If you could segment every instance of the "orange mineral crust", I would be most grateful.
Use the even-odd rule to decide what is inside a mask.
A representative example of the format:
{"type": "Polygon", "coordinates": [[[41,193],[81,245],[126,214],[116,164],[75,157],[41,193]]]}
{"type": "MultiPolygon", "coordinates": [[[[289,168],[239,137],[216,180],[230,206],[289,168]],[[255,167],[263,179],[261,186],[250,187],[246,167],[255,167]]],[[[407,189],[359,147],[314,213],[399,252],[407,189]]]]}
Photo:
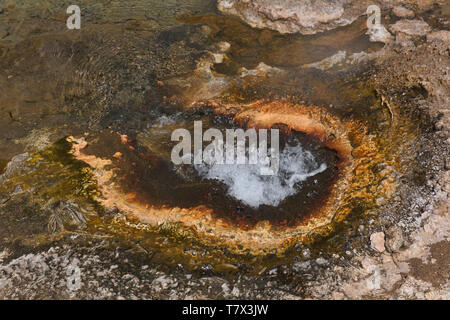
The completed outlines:
{"type": "MultiPolygon", "coordinates": [[[[142,201],[142,197],[136,192],[126,191],[112,179],[123,172],[114,166],[114,161],[125,161],[121,159],[106,159],[87,154],[84,150],[87,145],[86,139],[67,138],[73,145],[72,154],[78,159],[90,165],[102,195],[96,200],[106,208],[117,208],[131,218],[137,219],[156,228],[163,225],[174,225],[194,231],[197,240],[210,246],[225,246],[230,250],[236,252],[246,251],[255,254],[283,251],[298,241],[311,242],[320,237],[330,234],[335,228],[354,208],[356,202],[363,202],[368,208],[380,196],[386,196],[379,184],[383,179],[371,170],[372,163],[383,161],[383,154],[377,149],[377,145],[361,124],[355,121],[342,120],[321,107],[297,105],[284,101],[259,101],[242,107],[234,113],[234,120],[244,127],[268,128],[278,125],[282,125],[290,129],[304,133],[320,140],[323,145],[336,151],[339,160],[337,166],[339,170],[338,176],[326,198],[318,206],[295,225],[272,225],[269,220],[260,221],[251,228],[242,228],[219,217],[206,205],[200,205],[188,208],[166,205],[158,205],[142,201]]],[[[231,108],[216,105],[213,109],[218,114],[231,108]]]]}

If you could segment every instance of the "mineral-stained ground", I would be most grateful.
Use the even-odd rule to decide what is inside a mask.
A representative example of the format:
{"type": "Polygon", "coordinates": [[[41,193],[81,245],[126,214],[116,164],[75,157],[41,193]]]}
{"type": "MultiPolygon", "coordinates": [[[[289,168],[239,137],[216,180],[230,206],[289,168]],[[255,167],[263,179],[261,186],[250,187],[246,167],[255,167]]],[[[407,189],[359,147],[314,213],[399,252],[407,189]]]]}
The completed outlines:
{"type": "Polygon", "coordinates": [[[81,30],[66,29],[68,1],[0,0],[0,299],[434,299],[450,299],[449,195],[450,191],[450,6],[444,1],[353,1],[227,0],[77,1],[82,13],[81,30]],[[190,126],[195,119],[214,127],[278,127],[288,136],[297,135],[332,168],[300,184],[314,196],[293,195],[277,207],[252,208],[228,195],[226,184],[202,179],[192,169],[170,165],[170,133],[177,128],[190,126]],[[367,30],[367,6],[375,4],[381,9],[381,26],[367,30]]]}

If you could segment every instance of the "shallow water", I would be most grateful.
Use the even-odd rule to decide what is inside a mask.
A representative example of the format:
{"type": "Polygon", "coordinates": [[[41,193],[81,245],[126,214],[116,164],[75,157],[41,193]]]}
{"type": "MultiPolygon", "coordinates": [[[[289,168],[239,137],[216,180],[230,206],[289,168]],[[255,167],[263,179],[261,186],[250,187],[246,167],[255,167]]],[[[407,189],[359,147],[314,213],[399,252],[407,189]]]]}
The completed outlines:
{"type": "Polygon", "coordinates": [[[215,66],[216,71],[226,74],[235,73],[240,68],[252,69],[262,62],[268,65],[283,68],[293,68],[316,62],[331,56],[340,51],[345,51],[349,54],[365,51],[369,52],[382,48],[380,44],[369,42],[369,38],[366,34],[365,19],[359,19],[348,27],[344,27],[337,30],[306,37],[298,34],[282,35],[275,31],[254,29],[234,17],[211,15],[197,17],[180,19],[188,23],[208,25],[211,29],[209,37],[216,42],[225,41],[231,44],[229,58],[222,63],[215,66]]]}

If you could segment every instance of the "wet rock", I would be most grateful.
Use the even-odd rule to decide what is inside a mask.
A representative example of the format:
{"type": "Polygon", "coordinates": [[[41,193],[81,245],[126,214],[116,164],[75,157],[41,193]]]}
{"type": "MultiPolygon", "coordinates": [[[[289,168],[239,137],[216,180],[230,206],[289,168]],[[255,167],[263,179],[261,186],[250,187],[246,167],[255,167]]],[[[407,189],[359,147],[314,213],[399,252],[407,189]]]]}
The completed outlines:
{"type": "Polygon", "coordinates": [[[262,76],[279,74],[283,73],[283,70],[275,67],[270,66],[262,62],[261,62],[253,69],[249,70],[244,67],[240,68],[239,73],[240,71],[240,77],[255,76],[262,76]]]}
{"type": "Polygon", "coordinates": [[[370,237],[371,244],[371,248],[375,250],[380,253],[385,251],[385,234],[382,232],[376,232],[378,233],[373,233],[370,237]]]}
{"type": "Polygon", "coordinates": [[[197,66],[193,73],[184,78],[175,77],[167,80],[167,84],[172,88],[179,91],[185,100],[191,102],[210,99],[221,93],[230,81],[229,77],[218,76],[210,70],[214,64],[223,62],[224,58],[224,54],[220,53],[209,53],[209,54],[201,58],[197,64],[197,66]]]}
{"type": "Polygon", "coordinates": [[[394,15],[395,15],[400,18],[407,18],[414,17],[415,15],[414,11],[411,10],[401,6],[395,6],[392,11],[393,11],[394,15]]]}
{"type": "Polygon", "coordinates": [[[390,30],[395,33],[404,33],[411,36],[424,36],[431,31],[431,27],[424,21],[420,20],[410,20],[402,19],[390,27],[390,30]]]}
{"type": "Polygon", "coordinates": [[[346,51],[339,51],[339,52],[332,56],[324,59],[318,62],[313,63],[305,65],[304,66],[304,67],[311,68],[315,68],[323,71],[328,70],[332,68],[340,63],[344,62],[347,56],[347,55],[346,51]]]}
{"type": "MultiPolygon", "coordinates": [[[[305,34],[313,34],[341,26],[347,25],[354,21],[363,11],[360,9],[358,14],[354,7],[350,6],[344,0],[330,1],[321,0],[311,1],[281,0],[257,0],[253,1],[243,0],[218,0],[218,9],[225,13],[236,15],[240,17],[253,27],[274,29],[282,33],[294,33],[299,32],[305,34]],[[344,9],[348,7],[352,8],[348,10],[344,9]]],[[[354,0],[352,3],[358,4],[354,0]]]]}
{"type": "Polygon", "coordinates": [[[271,75],[280,73],[284,72],[281,69],[274,67],[268,65],[263,62],[260,62],[256,68],[254,70],[261,74],[261,73],[265,75],[271,75]]]}

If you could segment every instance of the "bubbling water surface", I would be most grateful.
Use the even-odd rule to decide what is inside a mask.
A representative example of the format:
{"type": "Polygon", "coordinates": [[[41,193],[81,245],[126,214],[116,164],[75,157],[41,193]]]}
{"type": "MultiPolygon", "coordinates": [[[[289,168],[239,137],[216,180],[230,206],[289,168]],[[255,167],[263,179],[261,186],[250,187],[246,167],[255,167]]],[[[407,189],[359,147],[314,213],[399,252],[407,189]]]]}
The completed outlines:
{"type": "Polygon", "coordinates": [[[302,145],[298,140],[294,140],[281,151],[280,156],[280,164],[278,173],[274,175],[261,175],[260,168],[265,165],[261,163],[255,164],[224,164],[214,163],[210,165],[206,164],[196,165],[195,168],[204,179],[219,180],[227,186],[227,194],[251,207],[256,208],[262,205],[278,206],[285,198],[302,191],[297,184],[326,170],[328,166],[324,163],[319,164],[311,152],[304,149],[302,145]]]}

